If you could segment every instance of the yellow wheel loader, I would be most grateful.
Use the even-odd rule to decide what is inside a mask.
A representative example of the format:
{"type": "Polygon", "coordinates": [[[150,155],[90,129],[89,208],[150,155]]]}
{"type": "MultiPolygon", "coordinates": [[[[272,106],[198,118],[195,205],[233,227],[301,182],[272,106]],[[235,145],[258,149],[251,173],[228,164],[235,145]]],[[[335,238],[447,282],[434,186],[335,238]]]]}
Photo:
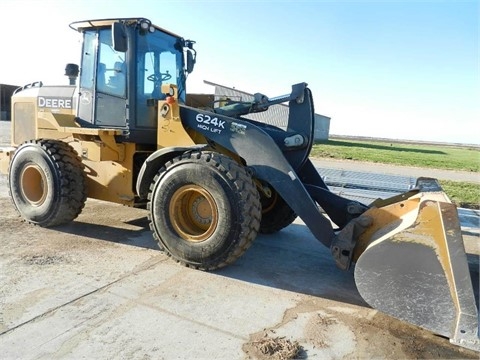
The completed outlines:
{"type": "Polygon", "coordinates": [[[196,58],[194,43],[159,27],[142,17],[80,21],[69,25],[84,36],[80,65],[68,64],[65,71],[71,82],[66,86],[44,86],[39,82],[20,87],[12,97],[12,147],[1,151],[1,169],[8,174],[9,193],[16,209],[28,223],[49,227],[70,222],[79,215],[88,197],[146,209],[153,235],[165,253],[182,264],[202,270],[214,270],[233,263],[248,249],[258,232],[273,233],[289,225],[298,215],[317,239],[330,250],[339,267],[347,271],[353,264],[356,284],[361,296],[374,308],[449,338],[452,343],[480,351],[478,313],[456,210],[434,179],[420,178],[415,189],[403,194],[366,205],[336,195],[330,191],[309,159],[314,133],[314,110],[311,91],[304,82],[293,85],[290,94],[271,98],[259,93],[249,102],[227,100],[205,109],[186,106],[186,76],[193,71],[196,58]],[[271,106],[288,102],[289,116],[287,130],[245,118],[248,114],[265,111],[271,106]]]}

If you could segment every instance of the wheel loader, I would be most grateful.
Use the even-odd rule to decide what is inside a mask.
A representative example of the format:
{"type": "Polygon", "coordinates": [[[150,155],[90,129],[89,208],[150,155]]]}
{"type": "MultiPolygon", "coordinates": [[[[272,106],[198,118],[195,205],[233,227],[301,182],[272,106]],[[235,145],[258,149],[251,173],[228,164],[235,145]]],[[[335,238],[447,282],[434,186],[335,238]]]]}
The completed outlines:
{"type": "Polygon", "coordinates": [[[65,72],[70,81],[66,86],[45,86],[39,81],[19,88],[12,97],[12,146],[0,151],[1,170],[8,175],[8,188],[13,204],[25,221],[46,228],[71,222],[81,213],[87,198],[146,208],[151,230],[161,249],[172,258],[187,266],[203,270],[214,270],[231,264],[247,250],[258,233],[275,233],[300,217],[316,239],[329,249],[338,267],[344,270],[352,268],[359,293],[370,306],[394,317],[449,338],[452,343],[479,351],[478,313],[456,208],[445,195],[435,179],[419,178],[415,189],[388,199],[381,199],[367,205],[331,193],[309,158],[314,138],[314,108],[311,91],[305,82],[293,85],[289,94],[271,98],[257,92],[252,102],[226,99],[203,107],[187,106],[186,79],[197,61],[194,43],[155,25],[143,17],[79,21],[69,25],[84,36],[80,64],[67,64],[65,72]],[[246,118],[248,114],[266,111],[271,105],[288,103],[288,125],[285,129],[246,118]]]}

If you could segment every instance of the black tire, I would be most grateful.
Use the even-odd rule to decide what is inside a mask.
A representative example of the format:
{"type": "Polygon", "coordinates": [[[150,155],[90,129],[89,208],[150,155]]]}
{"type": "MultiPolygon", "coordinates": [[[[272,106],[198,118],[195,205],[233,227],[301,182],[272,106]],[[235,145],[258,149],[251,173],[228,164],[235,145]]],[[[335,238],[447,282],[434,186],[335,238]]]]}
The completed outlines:
{"type": "Polygon", "coordinates": [[[263,193],[261,196],[262,212],[262,216],[259,233],[270,234],[277,232],[291,224],[296,219],[297,215],[285,201],[276,191],[272,189],[272,195],[269,199],[263,193]]]}
{"type": "Polygon", "coordinates": [[[86,179],[81,160],[73,148],[65,142],[54,140],[34,140],[22,144],[15,152],[10,164],[8,178],[9,193],[14,205],[19,213],[27,222],[44,227],[50,227],[68,223],[77,217],[83,208],[86,200],[86,179]]]}
{"type": "Polygon", "coordinates": [[[251,177],[244,168],[226,156],[213,152],[189,152],[175,158],[164,166],[156,176],[150,188],[147,207],[149,214],[150,226],[154,237],[167,254],[182,264],[202,270],[213,270],[231,264],[247,250],[256,236],[260,225],[261,207],[258,192],[251,177]]]}

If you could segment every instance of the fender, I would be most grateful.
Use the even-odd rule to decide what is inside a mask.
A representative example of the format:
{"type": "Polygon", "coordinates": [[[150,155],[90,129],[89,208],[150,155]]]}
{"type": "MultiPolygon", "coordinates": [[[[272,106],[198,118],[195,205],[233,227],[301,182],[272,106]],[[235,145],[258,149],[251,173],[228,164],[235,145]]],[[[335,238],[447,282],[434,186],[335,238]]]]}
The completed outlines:
{"type": "Polygon", "coordinates": [[[142,200],[147,198],[150,185],[160,168],[167,162],[175,157],[180,155],[188,151],[199,150],[205,147],[207,145],[203,144],[201,145],[197,145],[186,147],[168,147],[157,150],[148,157],[142,165],[137,178],[136,185],[136,190],[137,194],[142,200]]]}
{"type": "Polygon", "coordinates": [[[331,223],[321,213],[299,177],[271,136],[257,126],[241,119],[233,118],[186,106],[181,104],[180,109],[181,120],[185,127],[197,131],[207,138],[242,157],[246,162],[247,166],[254,172],[254,177],[267,182],[275,189],[295,212],[305,223],[316,238],[329,248],[334,237],[334,233],[331,223]],[[204,119],[208,119],[208,123],[204,119]]]}

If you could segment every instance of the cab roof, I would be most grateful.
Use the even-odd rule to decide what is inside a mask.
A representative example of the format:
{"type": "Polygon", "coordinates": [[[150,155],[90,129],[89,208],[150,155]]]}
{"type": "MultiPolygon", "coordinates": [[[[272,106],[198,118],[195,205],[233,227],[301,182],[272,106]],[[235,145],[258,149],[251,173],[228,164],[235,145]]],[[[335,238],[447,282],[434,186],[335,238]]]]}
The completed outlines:
{"type": "Polygon", "coordinates": [[[106,27],[110,26],[116,22],[123,22],[127,24],[133,24],[138,23],[142,21],[146,21],[156,29],[163,32],[178,38],[183,38],[176,34],[165,29],[155,25],[148,19],[139,17],[140,18],[124,18],[102,19],[86,20],[73,22],[68,26],[74,30],[81,32],[87,29],[106,27]]]}

